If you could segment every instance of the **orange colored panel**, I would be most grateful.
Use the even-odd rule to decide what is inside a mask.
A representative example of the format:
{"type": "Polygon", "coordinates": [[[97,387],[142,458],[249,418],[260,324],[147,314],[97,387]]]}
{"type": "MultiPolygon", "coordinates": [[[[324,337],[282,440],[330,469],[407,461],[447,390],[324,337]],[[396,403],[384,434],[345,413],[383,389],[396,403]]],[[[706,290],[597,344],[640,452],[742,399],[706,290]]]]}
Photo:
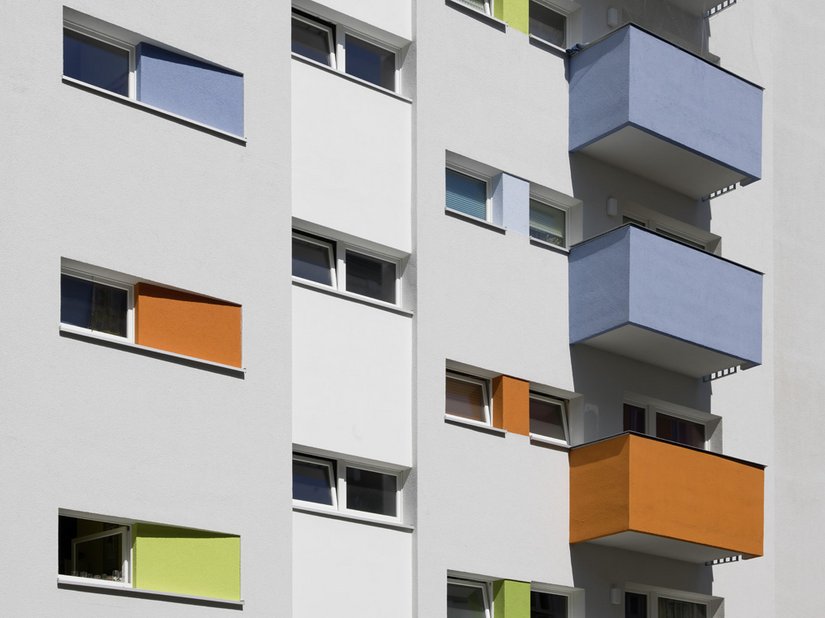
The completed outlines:
{"type": "Polygon", "coordinates": [[[510,432],[525,435],[529,435],[529,382],[506,376],[500,376],[493,379],[493,425],[510,432]]]}
{"type": "Polygon", "coordinates": [[[576,543],[622,532],[628,530],[629,506],[629,449],[628,436],[623,436],[571,450],[569,454],[570,470],[570,543],[576,543]]]}
{"type": "Polygon", "coordinates": [[[235,304],[198,295],[169,289],[140,282],[135,289],[135,340],[137,344],[237,367],[241,367],[241,307],[235,304]]]}
{"type": "Polygon", "coordinates": [[[638,436],[630,436],[630,505],[630,529],[725,549],[760,557],[763,553],[764,471],[760,468],[700,451],[684,448],[638,436]]]}

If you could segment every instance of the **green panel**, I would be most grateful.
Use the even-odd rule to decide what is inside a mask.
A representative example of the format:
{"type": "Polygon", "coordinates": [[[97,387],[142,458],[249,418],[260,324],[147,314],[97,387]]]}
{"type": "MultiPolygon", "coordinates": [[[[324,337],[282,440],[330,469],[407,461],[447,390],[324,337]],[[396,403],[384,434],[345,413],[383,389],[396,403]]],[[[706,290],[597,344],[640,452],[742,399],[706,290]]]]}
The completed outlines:
{"type": "Polygon", "coordinates": [[[495,17],[505,22],[511,27],[525,33],[529,33],[529,0],[494,0],[494,13],[495,17]]]}
{"type": "Polygon", "coordinates": [[[135,588],[230,600],[240,600],[240,540],[238,536],[173,527],[135,523],[132,527],[133,561],[133,584],[135,588]]]}
{"type": "Polygon", "coordinates": [[[495,582],[493,587],[494,593],[494,614],[495,618],[530,618],[530,583],[510,580],[500,580],[495,582]]]}

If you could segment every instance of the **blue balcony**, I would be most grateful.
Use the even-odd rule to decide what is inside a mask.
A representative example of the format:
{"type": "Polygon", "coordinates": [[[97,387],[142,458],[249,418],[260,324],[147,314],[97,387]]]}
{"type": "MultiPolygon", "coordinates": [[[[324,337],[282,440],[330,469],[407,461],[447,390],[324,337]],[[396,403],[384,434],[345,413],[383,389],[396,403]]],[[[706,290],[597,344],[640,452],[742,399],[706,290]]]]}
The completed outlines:
{"type": "Polygon", "coordinates": [[[581,152],[695,198],[699,198],[736,183],[748,184],[761,177],[762,89],[630,23],[589,46],[571,58],[569,93],[570,121],[569,148],[571,152],[581,152]]]}
{"type": "Polygon", "coordinates": [[[585,344],[684,374],[697,377],[737,365],[750,366],[761,364],[762,330],[762,274],[758,272],[635,226],[626,225],[573,246],[569,256],[569,316],[571,344],[585,344]]]}

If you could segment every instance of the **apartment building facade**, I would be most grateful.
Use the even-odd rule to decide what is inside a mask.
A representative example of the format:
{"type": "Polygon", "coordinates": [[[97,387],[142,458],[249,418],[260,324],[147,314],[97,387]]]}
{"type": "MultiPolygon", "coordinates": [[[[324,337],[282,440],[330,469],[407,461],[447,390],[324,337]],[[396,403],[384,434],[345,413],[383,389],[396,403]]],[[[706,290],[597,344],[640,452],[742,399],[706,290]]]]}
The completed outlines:
{"type": "Polygon", "coordinates": [[[0,457],[4,488],[0,614],[14,616],[147,615],[362,616],[410,618],[642,618],[818,615],[812,561],[820,544],[818,377],[813,369],[820,339],[819,215],[813,193],[825,132],[812,99],[824,86],[803,60],[819,51],[815,2],[797,3],[791,13],[751,0],[300,0],[278,3],[5,0],[0,5],[8,34],[0,43],[3,91],[2,278],[16,293],[5,302],[0,457]]]}

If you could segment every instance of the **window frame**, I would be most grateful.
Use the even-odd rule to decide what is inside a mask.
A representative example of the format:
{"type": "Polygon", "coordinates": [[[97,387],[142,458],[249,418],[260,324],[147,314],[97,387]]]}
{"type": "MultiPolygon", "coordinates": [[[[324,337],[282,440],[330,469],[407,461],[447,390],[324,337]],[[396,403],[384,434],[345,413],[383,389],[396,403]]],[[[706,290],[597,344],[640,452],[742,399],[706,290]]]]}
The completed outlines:
{"type": "Polygon", "coordinates": [[[528,0],[528,25],[529,35],[544,44],[563,51],[570,47],[571,32],[570,21],[570,12],[562,10],[554,3],[544,0],[528,0]],[[564,41],[562,47],[538,35],[534,34],[530,28],[530,7],[533,3],[537,4],[563,17],[564,19],[564,41]]]}
{"type": "Polygon", "coordinates": [[[336,54],[338,55],[340,70],[351,78],[359,80],[373,85],[373,86],[398,94],[401,76],[400,75],[400,50],[384,42],[344,25],[339,25],[337,29],[339,31],[338,40],[336,44],[336,54]],[[392,54],[393,56],[393,87],[391,88],[361,78],[352,74],[347,71],[346,48],[347,50],[347,37],[352,37],[379,48],[392,54]]]}
{"type": "Polygon", "coordinates": [[[444,181],[445,195],[444,200],[446,212],[453,213],[466,218],[476,221],[482,221],[488,223],[494,223],[493,218],[493,185],[491,176],[479,171],[448,161],[445,165],[445,176],[444,181]],[[484,183],[485,189],[485,216],[483,219],[456,209],[448,207],[446,203],[447,199],[446,191],[447,175],[447,170],[470,178],[484,183]]]}
{"type": "Polygon", "coordinates": [[[481,589],[482,593],[482,599],[485,618],[492,618],[492,604],[491,583],[487,581],[469,579],[457,577],[447,577],[447,586],[454,585],[481,589]]]}
{"type": "Polygon", "coordinates": [[[333,505],[329,505],[292,498],[293,506],[310,510],[321,510],[356,518],[397,524],[403,522],[403,471],[374,464],[364,464],[347,458],[309,454],[302,451],[294,451],[292,459],[316,465],[320,464],[328,467],[333,505]],[[394,516],[351,508],[347,507],[347,486],[346,473],[349,468],[368,471],[394,477],[395,481],[394,499],[396,512],[394,516]]]}
{"type": "Polygon", "coordinates": [[[548,394],[532,390],[529,390],[529,400],[537,399],[560,405],[561,411],[563,430],[565,438],[564,441],[548,436],[530,431],[529,438],[534,441],[558,445],[566,447],[570,447],[570,438],[568,416],[568,401],[548,394]]]}
{"type": "Polygon", "coordinates": [[[529,199],[528,232],[530,240],[548,246],[558,249],[569,249],[570,245],[570,209],[562,206],[546,197],[531,192],[529,199]],[[529,220],[532,209],[532,202],[535,202],[545,207],[557,210],[563,213],[564,217],[564,232],[563,243],[559,246],[543,239],[535,237],[532,233],[533,227],[529,220]]]}
{"type": "MultiPolygon", "coordinates": [[[[702,448],[700,450],[711,451],[711,436],[710,425],[716,419],[712,414],[695,411],[682,407],[671,406],[658,402],[653,402],[639,397],[627,396],[622,401],[622,411],[624,415],[624,405],[627,404],[645,409],[645,435],[690,448],[702,448]],[[658,414],[694,423],[704,425],[704,443],[702,447],[695,447],[691,445],[660,438],[657,434],[657,427],[656,418],[658,414]]],[[[627,431],[624,427],[624,421],[622,420],[623,431],[627,431]]]]}
{"type": "Polygon", "coordinates": [[[476,376],[450,369],[447,369],[445,373],[445,417],[454,421],[488,428],[493,426],[493,404],[491,395],[492,391],[490,379],[476,376]],[[483,404],[485,415],[485,422],[452,414],[446,411],[446,378],[450,378],[472,384],[480,385],[482,389],[483,404]]]}
{"type": "MultiPolygon", "coordinates": [[[[293,230],[292,238],[327,249],[329,269],[330,273],[331,287],[335,289],[339,289],[338,282],[338,258],[336,248],[336,242],[303,233],[299,231],[293,230]]],[[[292,276],[303,281],[307,281],[319,285],[328,285],[310,279],[306,279],[293,274],[292,276]]]]}
{"type": "Polygon", "coordinates": [[[626,207],[622,207],[619,213],[622,226],[630,223],[658,233],[676,242],[680,242],[693,248],[715,255],[721,255],[721,237],[703,229],[633,203],[626,207]]]}
{"type": "Polygon", "coordinates": [[[722,598],[684,591],[661,588],[650,586],[630,583],[625,586],[622,597],[623,615],[626,615],[626,597],[628,593],[646,597],[647,618],[659,618],[658,602],[660,598],[690,603],[704,606],[706,610],[706,618],[715,618],[721,605],[722,598]]]}
{"type": "Polygon", "coordinates": [[[65,512],[61,509],[58,513],[59,517],[64,517],[117,525],[115,528],[71,539],[71,547],[72,565],[76,567],[76,546],[78,541],[83,542],[90,541],[117,535],[122,535],[122,550],[121,581],[113,581],[60,573],[58,568],[58,581],[67,583],[90,584],[119,588],[134,588],[132,568],[134,558],[132,554],[131,531],[131,524],[126,523],[122,520],[81,513],[65,512]]]}
{"type": "MultiPolygon", "coordinates": [[[[95,40],[103,44],[128,52],[128,94],[124,97],[130,100],[137,100],[137,86],[136,45],[101,31],[90,28],[64,17],[63,22],[63,30],[68,30],[95,40]]],[[[120,97],[125,96],[117,93],[62,73],[62,78],[86,85],[86,86],[104,91],[111,95],[120,97]]]]}
{"type": "MultiPolygon", "coordinates": [[[[293,7],[292,14],[292,20],[296,19],[326,32],[327,36],[327,42],[329,46],[329,57],[327,66],[333,70],[338,70],[336,33],[335,32],[336,28],[335,24],[323,21],[301,11],[296,11],[293,7]]],[[[313,59],[294,52],[301,57],[313,62],[317,62],[313,59]]]]}
{"type": "MultiPolygon", "coordinates": [[[[67,323],[60,321],[60,329],[67,331],[88,335],[98,338],[119,342],[135,343],[135,324],[134,291],[135,281],[128,281],[98,274],[93,270],[84,270],[62,265],[60,274],[120,289],[127,291],[127,302],[126,319],[127,333],[125,337],[91,329],[67,323]]],[[[61,311],[63,298],[61,292],[61,311]]]]}

